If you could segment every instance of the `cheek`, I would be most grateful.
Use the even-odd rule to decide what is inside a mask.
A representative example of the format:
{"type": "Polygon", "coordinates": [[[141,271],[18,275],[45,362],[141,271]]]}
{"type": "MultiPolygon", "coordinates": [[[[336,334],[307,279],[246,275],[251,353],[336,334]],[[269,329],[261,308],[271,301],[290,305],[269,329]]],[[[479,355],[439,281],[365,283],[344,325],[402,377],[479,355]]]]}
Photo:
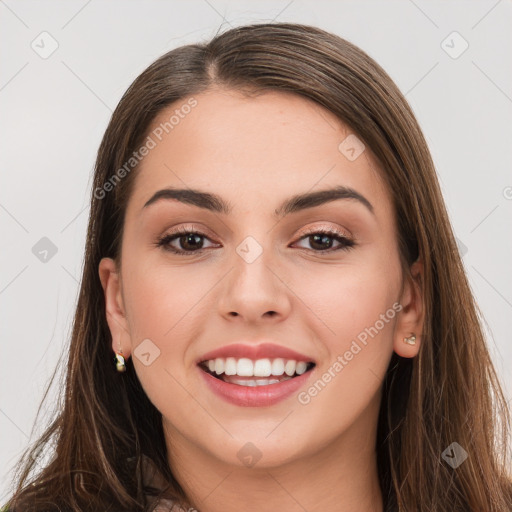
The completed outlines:
{"type": "Polygon", "coordinates": [[[302,298],[312,313],[311,317],[325,327],[321,331],[314,329],[318,334],[325,333],[325,339],[337,339],[342,346],[345,341],[354,337],[365,328],[374,324],[393,304],[398,298],[399,285],[396,269],[389,268],[384,271],[369,265],[349,265],[336,267],[331,266],[316,272],[307,279],[297,280],[293,290],[302,298]]]}
{"type": "Polygon", "coordinates": [[[126,311],[129,318],[130,328],[134,336],[133,340],[136,345],[139,338],[153,336],[162,342],[172,336],[175,326],[183,318],[190,328],[189,316],[193,313],[194,305],[198,303],[208,288],[205,283],[205,275],[198,278],[197,271],[190,266],[177,266],[171,267],[141,254],[137,260],[137,254],[126,258],[126,276],[123,276],[123,289],[126,302],[126,311]]]}
{"type": "Polygon", "coordinates": [[[342,396],[353,407],[364,404],[373,396],[385,374],[393,348],[393,334],[400,306],[397,301],[399,297],[400,276],[398,265],[390,261],[384,270],[373,258],[368,262],[359,261],[357,265],[329,268],[306,281],[302,281],[302,286],[297,295],[306,298],[306,302],[312,313],[307,315],[310,330],[315,333],[320,343],[326,350],[326,357],[322,359],[321,373],[330,372],[322,381],[328,382],[333,393],[326,392],[321,400],[336,400],[342,396]],[[355,389],[360,391],[351,397],[355,389]]]}
{"type": "Polygon", "coordinates": [[[205,311],[213,311],[215,305],[212,301],[213,295],[207,293],[218,279],[212,269],[201,269],[193,265],[171,268],[168,263],[155,261],[133,252],[123,262],[126,273],[123,277],[123,292],[130,333],[133,361],[139,380],[153,403],[162,404],[168,402],[169,392],[173,391],[172,396],[176,398],[180,396],[180,387],[175,379],[181,382],[185,379],[194,359],[189,352],[195,340],[199,339],[205,320],[205,311]]]}
{"type": "Polygon", "coordinates": [[[338,276],[338,284],[333,285],[333,276],[325,283],[331,286],[311,288],[308,294],[308,304],[315,313],[312,317],[313,328],[317,334],[324,333],[321,341],[327,350],[327,357],[323,359],[315,380],[310,381],[309,385],[298,397],[298,402],[304,406],[304,411],[314,412],[329,411],[329,424],[323,422],[320,430],[327,436],[349,427],[362,413],[375,403],[392,354],[393,332],[399,306],[396,302],[396,283],[390,282],[391,274],[380,278],[371,272],[358,274],[354,271],[338,276]],[[318,328],[322,321],[328,328],[318,328]]]}

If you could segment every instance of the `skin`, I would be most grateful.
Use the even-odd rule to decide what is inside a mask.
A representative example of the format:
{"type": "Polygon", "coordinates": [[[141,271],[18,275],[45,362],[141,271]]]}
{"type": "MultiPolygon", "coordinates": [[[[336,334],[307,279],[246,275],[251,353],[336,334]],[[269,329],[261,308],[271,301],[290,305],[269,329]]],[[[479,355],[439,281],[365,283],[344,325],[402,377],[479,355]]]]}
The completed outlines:
{"type": "MultiPolygon", "coordinates": [[[[195,96],[199,104],[142,160],[126,210],[120,269],[109,257],[102,260],[98,270],[106,298],[106,312],[113,339],[112,349],[134,359],[135,370],[148,397],[162,414],[170,467],[194,504],[202,512],[239,511],[241,495],[246,512],[272,510],[340,512],[383,511],[374,448],[382,382],[393,350],[403,357],[416,357],[421,343],[423,313],[420,284],[421,261],[411,267],[414,279],[405,279],[400,268],[395,219],[390,196],[379,174],[377,162],[368,148],[355,161],[349,161],[337,148],[351,131],[330,112],[308,100],[289,93],[267,92],[251,99],[231,90],[213,89],[195,96]],[[346,352],[357,335],[374,324],[396,302],[403,307],[306,406],[298,402],[296,394],[270,407],[239,407],[223,401],[205,386],[195,362],[202,354],[231,343],[271,341],[315,358],[316,368],[305,390],[346,352]],[[338,185],[350,186],[368,199],[374,207],[374,215],[356,200],[337,200],[286,216],[277,222],[272,214],[281,202],[293,195],[338,185]],[[161,200],[146,208],[142,206],[156,191],[169,186],[198,189],[220,195],[234,207],[231,215],[215,213],[173,200],[161,200]],[[178,227],[191,225],[206,235],[203,254],[179,256],[155,245],[158,238],[178,227]],[[340,244],[333,238],[329,255],[303,234],[308,228],[339,229],[358,243],[349,250],[331,251],[340,244]],[[256,239],[264,251],[253,263],[247,263],[235,250],[248,235],[256,239]],[[146,367],[133,351],[148,337],[161,353],[146,367]],[[254,443],[262,457],[253,467],[246,467],[236,455],[247,442],[254,443]],[[415,347],[402,341],[413,332],[418,337],[415,347]]],[[[185,100],[159,113],[152,128],[166,120],[185,100]]],[[[176,239],[171,244],[178,249],[190,248],[176,239]]]]}

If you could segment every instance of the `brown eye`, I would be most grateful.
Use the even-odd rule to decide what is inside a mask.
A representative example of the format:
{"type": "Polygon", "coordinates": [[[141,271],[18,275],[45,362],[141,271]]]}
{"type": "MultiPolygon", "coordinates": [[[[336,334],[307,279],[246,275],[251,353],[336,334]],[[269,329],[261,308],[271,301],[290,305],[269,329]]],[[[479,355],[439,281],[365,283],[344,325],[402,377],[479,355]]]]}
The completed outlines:
{"type": "Polygon", "coordinates": [[[307,240],[310,246],[310,250],[317,252],[334,252],[341,249],[343,250],[347,250],[355,245],[355,242],[344,235],[336,231],[325,230],[320,230],[305,235],[299,240],[307,240]],[[334,242],[338,242],[338,246],[333,247],[334,242]]]}
{"type": "Polygon", "coordinates": [[[195,233],[191,233],[189,234],[180,236],[177,240],[179,241],[180,248],[187,250],[194,250],[201,249],[203,245],[203,241],[201,236],[195,233]]]}
{"type": "Polygon", "coordinates": [[[157,246],[164,248],[164,249],[177,254],[197,254],[202,252],[204,248],[204,240],[207,240],[206,235],[198,231],[192,230],[180,230],[173,233],[167,234],[158,241],[157,246]],[[177,244],[172,245],[173,241],[177,244]]]}

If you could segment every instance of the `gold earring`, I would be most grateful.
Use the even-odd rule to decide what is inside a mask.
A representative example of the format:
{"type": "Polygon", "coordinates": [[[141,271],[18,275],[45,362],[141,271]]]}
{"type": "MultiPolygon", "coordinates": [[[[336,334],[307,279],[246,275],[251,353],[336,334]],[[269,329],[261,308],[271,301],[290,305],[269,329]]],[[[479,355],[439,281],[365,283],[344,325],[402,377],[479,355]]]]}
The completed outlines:
{"type": "Polygon", "coordinates": [[[115,360],[117,371],[120,372],[125,372],[126,370],[125,360],[122,354],[122,351],[120,341],[119,344],[119,352],[116,352],[114,362],[115,360]]]}
{"type": "Polygon", "coordinates": [[[411,333],[413,334],[409,337],[407,337],[403,338],[404,343],[411,345],[415,345],[416,343],[416,337],[414,333],[411,333]]]}

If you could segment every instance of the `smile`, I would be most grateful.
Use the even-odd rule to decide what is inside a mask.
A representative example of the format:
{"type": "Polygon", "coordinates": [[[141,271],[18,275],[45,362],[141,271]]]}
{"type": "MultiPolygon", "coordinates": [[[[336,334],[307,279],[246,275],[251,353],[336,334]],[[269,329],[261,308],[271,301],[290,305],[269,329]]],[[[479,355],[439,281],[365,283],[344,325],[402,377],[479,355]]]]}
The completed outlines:
{"type": "Polygon", "coordinates": [[[207,360],[201,363],[201,367],[211,375],[228,383],[237,385],[250,387],[271,385],[286,381],[303,374],[314,366],[314,363],[281,358],[270,359],[268,358],[253,360],[246,358],[239,358],[230,357],[226,358],[219,358],[207,360]]]}
{"type": "Polygon", "coordinates": [[[240,358],[228,357],[211,359],[201,362],[198,367],[209,389],[220,398],[234,405],[246,407],[254,407],[271,406],[299,391],[309,378],[315,366],[313,362],[298,361],[291,359],[278,358],[272,359],[267,358],[254,360],[247,358],[240,358]]]}

